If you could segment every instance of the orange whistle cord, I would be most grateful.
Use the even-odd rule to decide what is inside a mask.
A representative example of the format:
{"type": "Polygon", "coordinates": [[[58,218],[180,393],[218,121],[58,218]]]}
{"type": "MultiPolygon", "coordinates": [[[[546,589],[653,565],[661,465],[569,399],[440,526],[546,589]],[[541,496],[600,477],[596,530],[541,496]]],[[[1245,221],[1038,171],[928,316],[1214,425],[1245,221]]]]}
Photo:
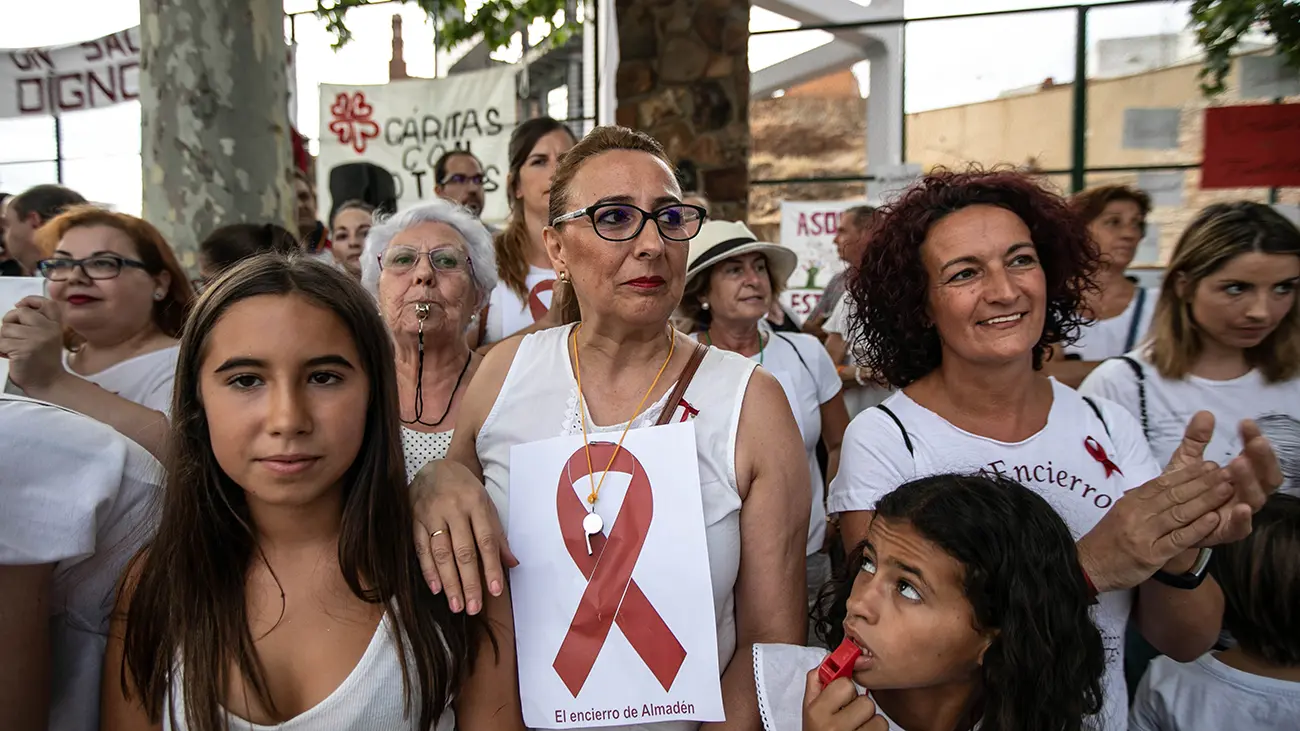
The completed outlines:
{"type": "Polygon", "coordinates": [[[592,484],[592,490],[587,498],[588,505],[593,509],[603,482],[619,453],[623,442],[632,425],[665,372],[674,354],[676,338],[669,332],[670,346],[668,355],[649,388],[643,396],[634,413],[624,429],[604,471],[601,476],[600,481],[596,482],[592,466],[585,414],[585,399],[582,388],[580,362],[578,355],[577,337],[582,325],[580,321],[573,331],[571,338],[572,343],[571,347],[578,393],[580,420],[587,463],[589,480],[592,484]]]}

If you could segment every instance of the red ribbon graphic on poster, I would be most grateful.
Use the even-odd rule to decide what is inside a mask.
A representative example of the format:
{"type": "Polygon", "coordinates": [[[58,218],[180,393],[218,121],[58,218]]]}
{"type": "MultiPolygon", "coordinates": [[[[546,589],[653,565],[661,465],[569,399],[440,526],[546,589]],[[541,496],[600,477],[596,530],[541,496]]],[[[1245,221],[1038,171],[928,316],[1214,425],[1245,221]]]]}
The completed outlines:
{"type": "Polygon", "coordinates": [[[1105,469],[1105,475],[1108,479],[1113,473],[1123,474],[1119,467],[1111,460],[1099,442],[1090,436],[1085,439],[1084,444],[1086,449],[1090,456],[1098,462],[1102,464],[1105,469]]]}
{"type": "Polygon", "coordinates": [[[546,304],[542,301],[540,295],[546,292],[552,292],[554,287],[554,279],[548,279],[540,282],[530,290],[528,298],[528,305],[534,322],[540,321],[547,313],[549,309],[546,304]]]}
{"type": "Polygon", "coordinates": [[[335,134],[341,144],[351,144],[355,152],[360,154],[365,152],[367,140],[377,137],[379,133],[379,125],[371,119],[374,108],[366,102],[364,93],[357,92],[353,94],[341,93],[337,95],[334,104],[329,108],[333,118],[328,127],[329,131],[335,134]]]}
{"type": "MultiPolygon", "coordinates": [[[[567,550],[588,583],[554,661],[553,667],[575,699],[582,689],[614,623],[665,690],[669,690],[686,657],[686,651],[632,577],[633,572],[653,517],[653,497],[648,474],[634,455],[621,448],[608,471],[629,474],[632,480],[607,538],[599,533],[591,537],[591,556],[587,552],[583,521],[588,511],[575,491],[575,482],[591,474],[585,450],[580,448],[570,457],[561,474],[556,494],[559,525],[567,550]]],[[[600,442],[590,444],[591,464],[607,464],[616,452],[616,444],[600,442]]]]}

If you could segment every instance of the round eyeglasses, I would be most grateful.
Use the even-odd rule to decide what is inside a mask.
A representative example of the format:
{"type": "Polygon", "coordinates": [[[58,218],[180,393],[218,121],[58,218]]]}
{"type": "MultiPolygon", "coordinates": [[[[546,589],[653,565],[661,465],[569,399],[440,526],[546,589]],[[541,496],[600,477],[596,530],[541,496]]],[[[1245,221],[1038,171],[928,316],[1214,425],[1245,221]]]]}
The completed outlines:
{"type": "Polygon", "coordinates": [[[688,241],[698,235],[707,213],[703,207],[687,204],[673,204],[649,212],[629,203],[599,203],[594,205],[556,217],[552,222],[552,226],[585,217],[591,220],[596,233],[605,240],[619,242],[635,239],[642,231],[647,221],[653,221],[663,239],[678,242],[688,241]]]}
{"type": "Polygon", "coordinates": [[[136,268],[147,272],[147,266],[142,262],[110,254],[98,254],[83,259],[61,258],[42,259],[37,265],[38,272],[46,279],[52,281],[66,281],[71,277],[75,269],[79,268],[91,280],[106,280],[118,277],[124,267],[136,268]]]}
{"type": "Polygon", "coordinates": [[[472,264],[466,254],[454,248],[445,247],[423,252],[415,248],[406,246],[396,246],[386,249],[379,257],[379,263],[382,270],[400,274],[411,271],[418,266],[421,256],[426,256],[434,270],[441,273],[460,272],[469,272],[472,268],[472,264]]]}

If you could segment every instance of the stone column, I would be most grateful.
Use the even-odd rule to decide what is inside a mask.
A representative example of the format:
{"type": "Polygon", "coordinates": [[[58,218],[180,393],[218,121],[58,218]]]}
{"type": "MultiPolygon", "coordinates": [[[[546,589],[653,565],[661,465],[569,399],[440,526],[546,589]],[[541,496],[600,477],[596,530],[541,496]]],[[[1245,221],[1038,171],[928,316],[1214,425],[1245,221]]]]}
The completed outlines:
{"type": "Polygon", "coordinates": [[[747,59],[749,0],[616,0],[621,61],[616,84],[619,105],[616,115],[618,124],[643,130],[660,140],[675,163],[688,158],[696,164],[712,206],[711,218],[745,221],[748,207],[749,124],[748,119],[750,74],[747,59]]]}
{"type": "Polygon", "coordinates": [[[141,75],[143,195],[143,216],[160,229],[188,270],[197,270],[196,243],[218,226],[244,221],[281,223],[294,232],[291,178],[292,150],[287,104],[286,54],[282,0],[141,0],[142,71],[141,75]]]}

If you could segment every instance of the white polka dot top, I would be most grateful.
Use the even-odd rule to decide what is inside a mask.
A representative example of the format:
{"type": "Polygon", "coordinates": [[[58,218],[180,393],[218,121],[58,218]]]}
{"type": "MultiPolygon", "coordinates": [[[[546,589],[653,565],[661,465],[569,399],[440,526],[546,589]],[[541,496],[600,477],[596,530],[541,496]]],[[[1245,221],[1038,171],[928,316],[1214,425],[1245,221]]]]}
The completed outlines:
{"type": "Polygon", "coordinates": [[[408,482],[413,479],[416,474],[427,462],[445,457],[452,440],[453,430],[442,432],[420,432],[403,426],[401,430],[405,466],[408,482]]]}

